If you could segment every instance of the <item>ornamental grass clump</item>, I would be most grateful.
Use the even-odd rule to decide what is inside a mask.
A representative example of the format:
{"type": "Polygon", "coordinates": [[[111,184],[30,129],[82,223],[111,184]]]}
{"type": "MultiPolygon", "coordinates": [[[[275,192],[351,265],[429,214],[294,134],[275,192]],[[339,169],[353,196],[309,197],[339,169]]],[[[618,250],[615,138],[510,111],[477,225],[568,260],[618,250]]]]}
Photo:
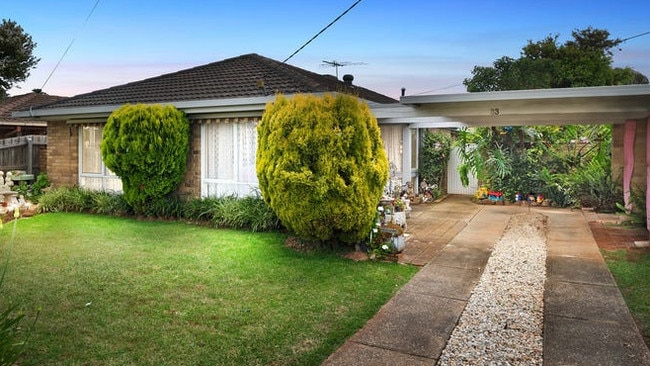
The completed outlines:
{"type": "Polygon", "coordinates": [[[388,178],[388,163],[377,122],[367,105],[354,96],[340,94],[334,95],[328,94],[321,97],[310,95],[298,95],[289,99],[281,95],[277,96],[274,102],[268,104],[258,128],[257,175],[262,196],[279,218],[283,225],[299,237],[326,242],[356,243],[365,240],[372,226],[376,208],[388,178]]]}

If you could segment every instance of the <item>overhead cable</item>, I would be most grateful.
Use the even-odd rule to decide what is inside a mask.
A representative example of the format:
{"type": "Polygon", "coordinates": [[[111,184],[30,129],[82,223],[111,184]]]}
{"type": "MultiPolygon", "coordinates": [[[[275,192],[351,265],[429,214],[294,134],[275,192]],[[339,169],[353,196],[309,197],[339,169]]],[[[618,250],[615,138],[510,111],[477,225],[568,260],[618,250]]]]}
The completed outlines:
{"type": "MultiPolygon", "coordinates": [[[[71,48],[76,38],[75,34],[67,47],[54,67],[46,79],[41,88],[41,90],[44,90],[45,86],[48,82],[68,52],[71,48]]],[[[85,19],[80,29],[83,29],[99,4],[100,0],[96,0],[94,5],[85,19]]]]}

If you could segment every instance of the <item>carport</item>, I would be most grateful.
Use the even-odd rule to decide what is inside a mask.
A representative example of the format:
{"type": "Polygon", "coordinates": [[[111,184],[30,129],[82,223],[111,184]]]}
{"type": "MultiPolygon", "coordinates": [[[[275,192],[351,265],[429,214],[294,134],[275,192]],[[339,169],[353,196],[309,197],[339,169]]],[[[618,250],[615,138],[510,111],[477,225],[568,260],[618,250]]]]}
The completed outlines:
{"type": "MultiPolygon", "coordinates": [[[[613,124],[612,167],[615,176],[622,171],[625,205],[630,206],[630,186],[646,187],[646,210],[650,211],[650,151],[647,144],[650,139],[650,85],[615,86],[489,92],[454,94],[402,96],[399,105],[373,106],[373,111],[381,124],[403,124],[405,132],[426,128],[451,128],[481,126],[565,125],[572,124],[613,124]]],[[[411,133],[403,133],[403,181],[410,181],[415,170],[410,154],[412,141],[411,133]]]]}

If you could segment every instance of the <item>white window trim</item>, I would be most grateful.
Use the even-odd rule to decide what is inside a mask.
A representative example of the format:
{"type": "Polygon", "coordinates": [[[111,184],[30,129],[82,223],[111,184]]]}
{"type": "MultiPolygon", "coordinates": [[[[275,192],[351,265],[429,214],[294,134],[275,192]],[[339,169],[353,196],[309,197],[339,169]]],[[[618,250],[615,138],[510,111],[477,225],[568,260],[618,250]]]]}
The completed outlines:
{"type": "Polygon", "coordinates": [[[113,192],[118,193],[122,193],[122,190],[117,190],[107,189],[107,179],[122,179],[117,176],[108,174],[108,169],[105,165],[102,158],[101,165],[101,173],[87,173],[83,172],[83,130],[84,126],[80,125],[78,128],[78,185],[83,188],[82,181],[83,178],[101,178],[101,191],[113,192]]]}
{"type": "MultiPolygon", "coordinates": [[[[201,147],[201,197],[204,198],[209,196],[209,185],[237,187],[236,192],[242,192],[247,191],[251,193],[258,188],[258,184],[237,181],[237,178],[233,179],[223,179],[207,178],[207,172],[209,171],[207,155],[209,154],[203,153],[207,151],[206,147],[208,143],[206,129],[209,124],[201,124],[201,137],[200,141],[201,147]]],[[[240,177],[240,163],[235,159],[239,159],[241,148],[241,141],[238,139],[234,145],[233,143],[233,154],[235,161],[230,162],[233,166],[233,177],[240,177]]],[[[239,136],[240,123],[233,123],[233,136],[239,136]]]]}

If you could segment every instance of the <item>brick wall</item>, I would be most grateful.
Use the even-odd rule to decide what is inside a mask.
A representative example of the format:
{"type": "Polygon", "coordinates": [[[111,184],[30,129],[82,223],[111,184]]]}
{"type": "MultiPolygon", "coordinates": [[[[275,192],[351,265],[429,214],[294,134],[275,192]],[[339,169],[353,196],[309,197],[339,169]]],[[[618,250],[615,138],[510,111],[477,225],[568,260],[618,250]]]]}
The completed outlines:
{"type": "Polygon", "coordinates": [[[179,196],[190,197],[196,198],[200,197],[201,192],[201,188],[200,184],[201,180],[201,125],[192,120],[190,130],[190,146],[187,158],[187,169],[184,177],[178,189],[179,196]]]}
{"type": "Polygon", "coordinates": [[[47,164],[46,162],[48,178],[53,186],[73,186],[78,184],[78,127],[69,125],[64,122],[48,122],[47,132],[48,131],[47,164]]]}
{"type": "Polygon", "coordinates": [[[38,160],[39,174],[42,173],[47,174],[47,145],[38,145],[37,147],[39,151],[38,155],[39,159],[38,160]]]}

